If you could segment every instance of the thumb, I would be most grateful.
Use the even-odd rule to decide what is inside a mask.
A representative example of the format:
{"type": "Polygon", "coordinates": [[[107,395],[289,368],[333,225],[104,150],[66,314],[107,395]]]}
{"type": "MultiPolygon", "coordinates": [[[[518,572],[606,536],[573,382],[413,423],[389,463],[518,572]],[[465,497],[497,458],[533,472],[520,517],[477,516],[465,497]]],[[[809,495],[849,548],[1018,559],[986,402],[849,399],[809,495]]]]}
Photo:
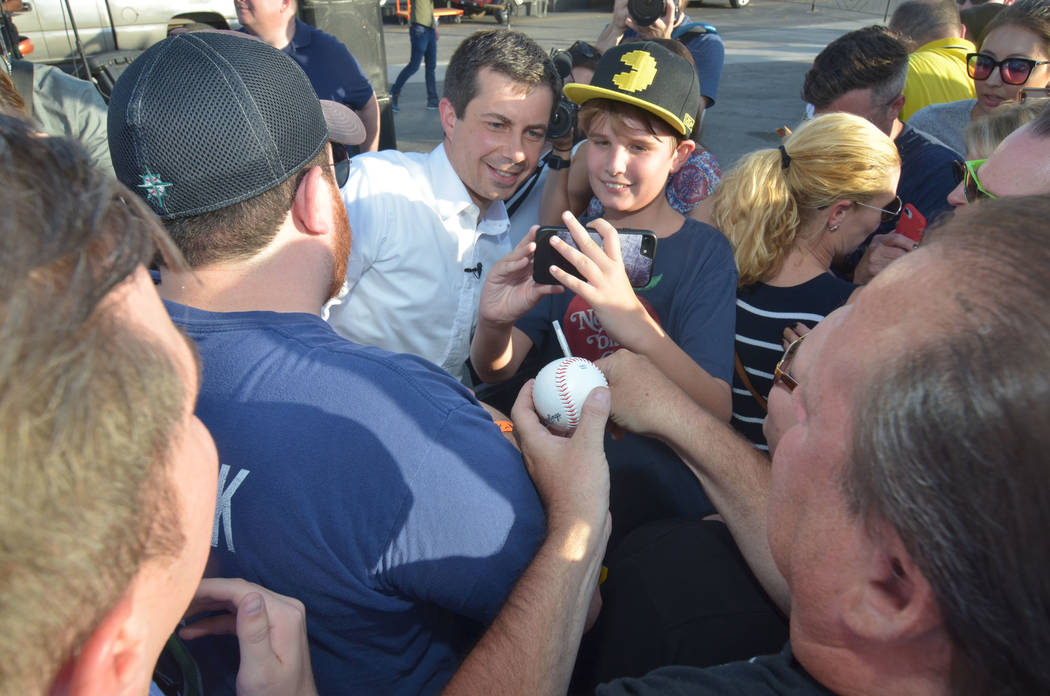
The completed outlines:
{"type": "Polygon", "coordinates": [[[238,607],[236,618],[236,628],[240,650],[242,664],[264,664],[272,660],[274,656],[270,641],[270,630],[265,603],[262,596],[255,591],[246,595],[238,607]]]}
{"type": "Polygon", "coordinates": [[[605,426],[609,416],[611,405],[610,390],[604,387],[596,387],[591,391],[586,400],[581,411],[581,421],[573,435],[573,439],[580,439],[588,443],[596,441],[600,444],[604,439],[605,426]]]}

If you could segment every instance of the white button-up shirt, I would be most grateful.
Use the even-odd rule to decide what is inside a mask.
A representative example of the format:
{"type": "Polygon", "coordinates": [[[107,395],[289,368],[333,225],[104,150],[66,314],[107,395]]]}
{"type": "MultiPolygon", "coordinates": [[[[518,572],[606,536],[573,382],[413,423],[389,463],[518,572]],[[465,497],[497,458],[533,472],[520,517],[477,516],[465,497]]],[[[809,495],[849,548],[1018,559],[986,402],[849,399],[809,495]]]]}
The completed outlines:
{"type": "Polygon", "coordinates": [[[442,144],[428,154],[383,151],[355,156],[343,195],[353,235],[345,296],[330,305],[328,320],[341,335],[359,343],[419,355],[437,364],[461,380],[468,381],[465,365],[485,275],[495,262],[510,251],[509,222],[503,201],[492,202],[483,217],[449,162],[442,144]]]}

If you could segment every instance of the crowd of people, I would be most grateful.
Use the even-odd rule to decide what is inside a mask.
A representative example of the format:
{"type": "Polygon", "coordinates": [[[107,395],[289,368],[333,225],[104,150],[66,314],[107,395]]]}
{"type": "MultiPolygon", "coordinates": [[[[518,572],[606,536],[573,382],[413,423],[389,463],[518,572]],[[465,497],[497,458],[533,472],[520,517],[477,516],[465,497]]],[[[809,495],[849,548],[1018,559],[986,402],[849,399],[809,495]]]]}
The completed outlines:
{"type": "Polygon", "coordinates": [[[379,152],[376,95],[344,45],[296,18],[294,1],[237,3],[244,31],[177,32],[145,51],[121,74],[104,109],[106,146],[68,119],[45,123],[31,106],[40,95],[0,73],[0,436],[6,497],[0,508],[1,694],[328,694],[1050,694],[1050,667],[1031,656],[1050,648],[1050,569],[1048,438],[1050,316],[1037,309],[1050,291],[1050,107],[1040,91],[1050,83],[1050,4],[1025,0],[1003,7],[971,43],[954,0],[908,0],[889,24],[846,32],[818,54],[801,87],[812,116],[724,172],[700,142],[704,109],[716,108],[723,39],[668,0],[662,16],[644,20],[620,0],[600,36],[553,57],[525,34],[503,28],[473,33],[453,52],[440,98],[432,77],[432,5],[413,15],[412,56],[393,95],[427,57],[427,93],[445,136],[432,153],[379,152]],[[533,406],[534,376],[565,351],[595,361],[609,384],[590,393],[575,432],[548,429],[533,406]],[[567,263],[537,269],[543,243],[567,263]],[[574,125],[554,136],[549,130],[568,113],[574,125]]]}

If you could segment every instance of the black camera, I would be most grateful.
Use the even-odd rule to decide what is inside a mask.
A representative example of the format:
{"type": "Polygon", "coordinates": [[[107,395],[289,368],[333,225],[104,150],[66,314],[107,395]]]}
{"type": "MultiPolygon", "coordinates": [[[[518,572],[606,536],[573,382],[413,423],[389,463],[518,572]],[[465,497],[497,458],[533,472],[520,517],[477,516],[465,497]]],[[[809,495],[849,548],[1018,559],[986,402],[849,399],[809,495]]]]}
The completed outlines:
{"type": "Polygon", "coordinates": [[[578,105],[571,101],[566,96],[562,95],[549,122],[547,129],[547,139],[554,140],[564,137],[573,131],[577,124],[578,105]]]}
{"type": "MultiPolygon", "coordinates": [[[[553,140],[561,138],[572,132],[576,126],[579,107],[562,94],[556,106],[547,128],[547,138],[553,140]]],[[[567,51],[556,49],[551,49],[550,57],[555,69],[563,81],[571,75],[573,64],[571,54],[567,51]]]]}
{"type": "MultiPolygon", "coordinates": [[[[629,15],[638,26],[647,26],[652,25],[655,21],[663,16],[665,11],[665,0],[628,0],[627,10],[629,15]]],[[[676,21],[680,11],[676,6],[675,17],[676,21]]]]}

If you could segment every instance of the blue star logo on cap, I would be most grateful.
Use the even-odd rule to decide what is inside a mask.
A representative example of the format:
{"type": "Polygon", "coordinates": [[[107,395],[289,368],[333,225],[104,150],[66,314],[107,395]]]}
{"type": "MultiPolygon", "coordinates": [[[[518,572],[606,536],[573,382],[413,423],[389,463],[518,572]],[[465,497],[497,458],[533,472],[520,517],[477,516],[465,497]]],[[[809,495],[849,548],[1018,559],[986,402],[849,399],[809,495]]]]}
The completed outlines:
{"type": "Polygon", "coordinates": [[[145,174],[141,176],[143,182],[136,187],[145,189],[147,193],[147,201],[154,200],[161,209],[165,209],[166,205],[164,200],[167,188],[173,185],[171,182],[164,182],[160,176],[152,173],[147,167],[145,174]]]}

